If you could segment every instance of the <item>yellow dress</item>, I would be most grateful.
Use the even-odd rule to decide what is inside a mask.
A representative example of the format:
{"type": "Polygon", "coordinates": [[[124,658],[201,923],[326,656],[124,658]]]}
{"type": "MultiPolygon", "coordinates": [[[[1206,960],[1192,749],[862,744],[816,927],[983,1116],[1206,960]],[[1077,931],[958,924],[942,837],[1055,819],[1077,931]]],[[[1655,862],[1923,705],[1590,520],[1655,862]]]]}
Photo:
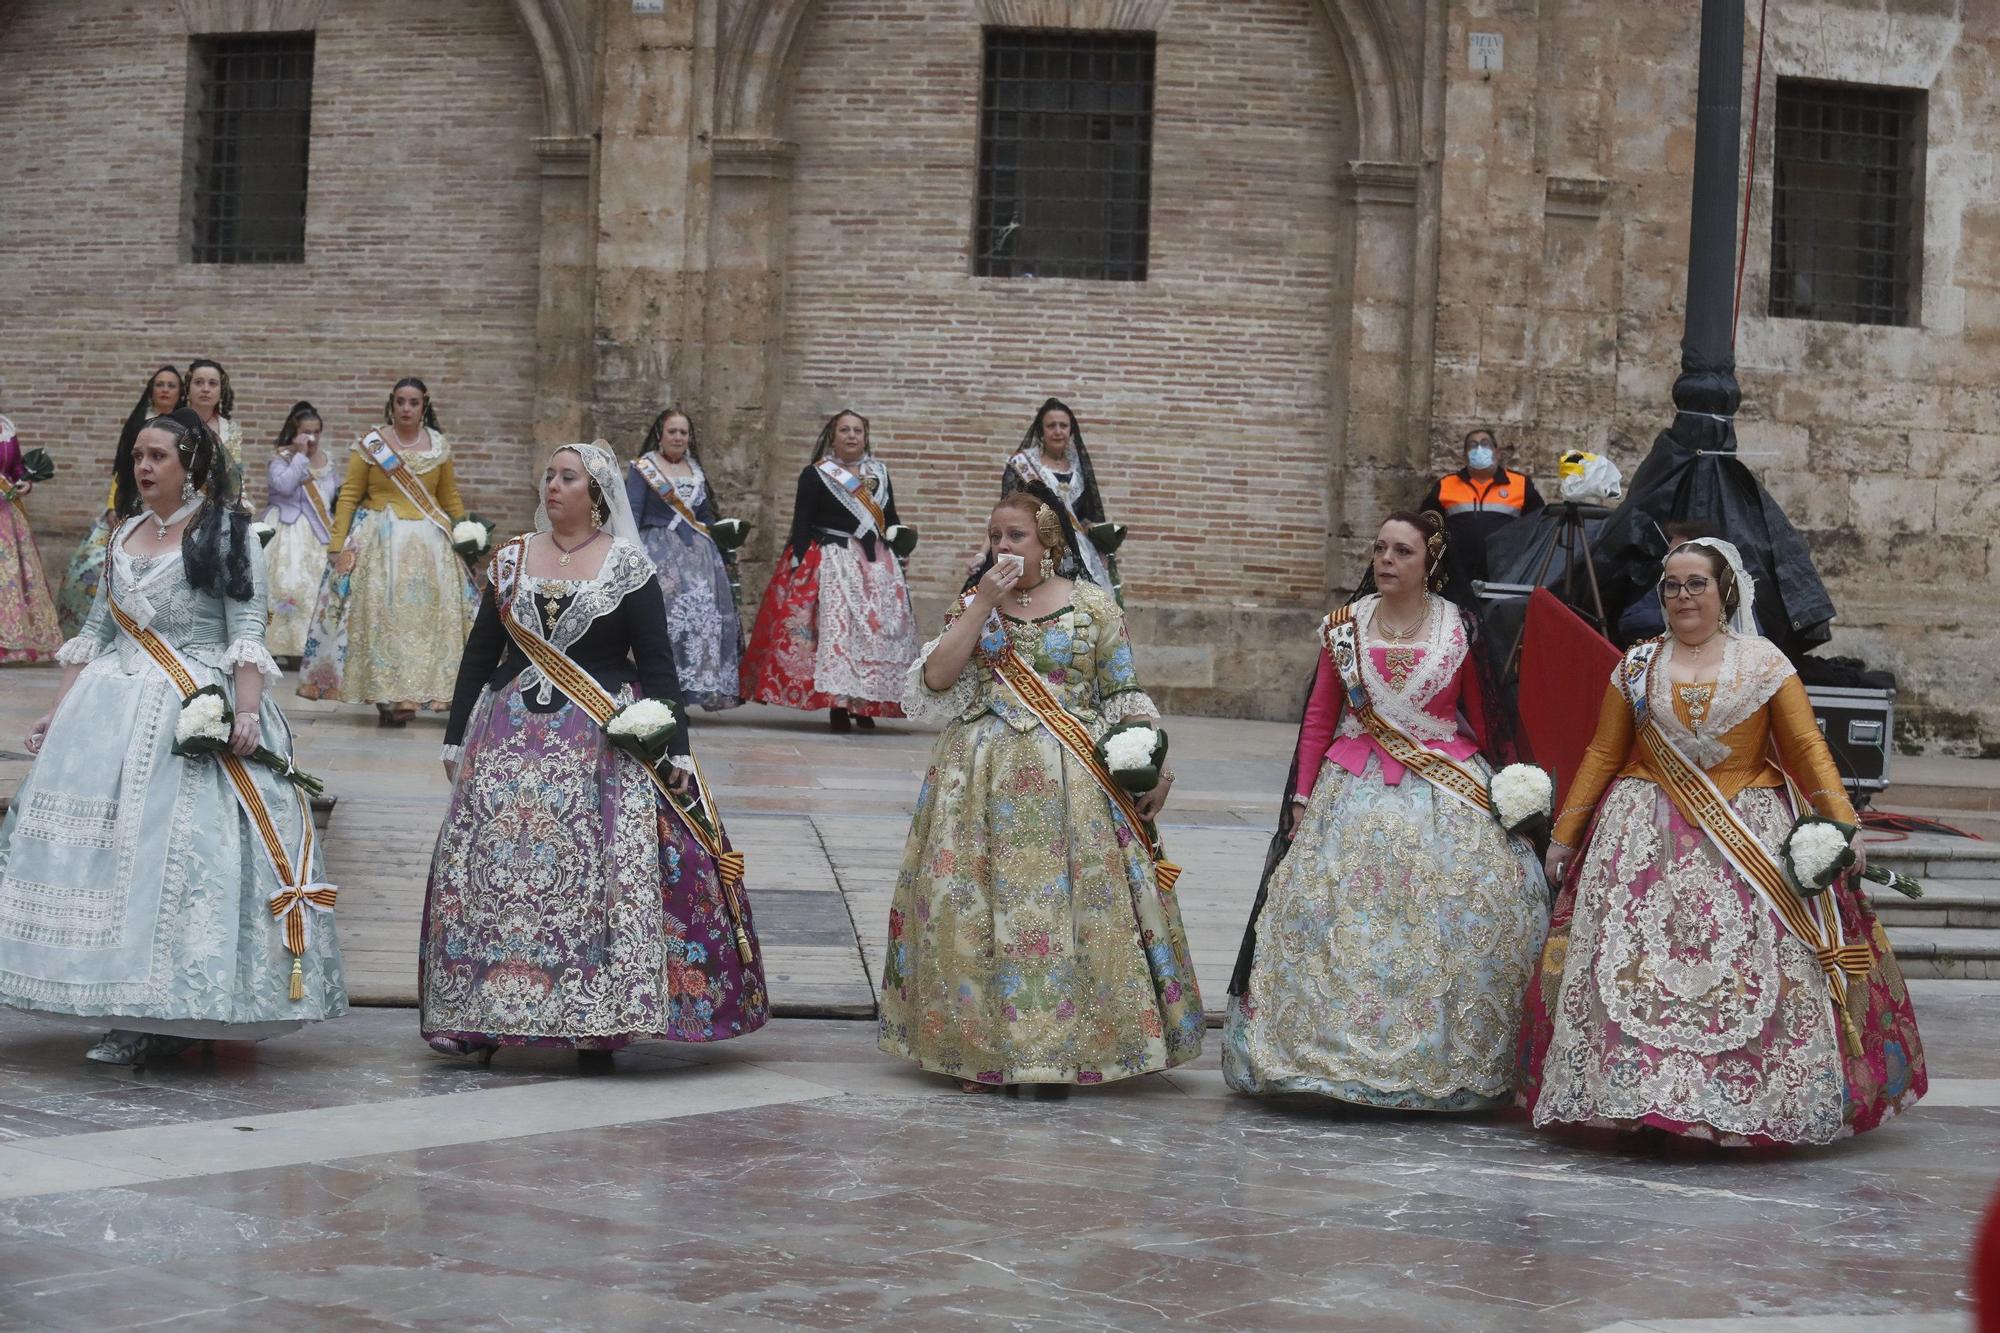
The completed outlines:
{"type": "MultiPolygon", "coordinates": [[[[409,703],[440,710],[449,707],[460,656],[477,608],[477,587],[446,532],[428,518],[370,458],[366,445],[373,432],[353,447],[340,488],[329,546],[331,552],[353,551],[358,558],[351,575],[338,575],[328,566],[307,638],[298,693],[303,697],[379,703],[409,703]]],[[[453,523],[466,517],[444,434],[427,429],[427,449],[402,455],[407,469],[453,523]]]]}

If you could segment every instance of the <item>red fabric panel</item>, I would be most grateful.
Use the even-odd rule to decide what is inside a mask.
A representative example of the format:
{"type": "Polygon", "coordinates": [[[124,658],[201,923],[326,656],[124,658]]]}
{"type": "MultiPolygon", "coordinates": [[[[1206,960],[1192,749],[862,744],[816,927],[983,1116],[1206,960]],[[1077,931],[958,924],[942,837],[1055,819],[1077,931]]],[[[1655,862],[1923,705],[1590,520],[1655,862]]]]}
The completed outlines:
{"type": "Polygon", "coordinates": [[[1556,780],[1556,808],[1561,810],[1568,786],[1593,736],[1604,693],[1622,654],[1614,646],[1546,588],[1537,588],[1529,599],[1519,676],[1519,710],[1521,728],[1534,762],[1554,773],[1556,780]]]}

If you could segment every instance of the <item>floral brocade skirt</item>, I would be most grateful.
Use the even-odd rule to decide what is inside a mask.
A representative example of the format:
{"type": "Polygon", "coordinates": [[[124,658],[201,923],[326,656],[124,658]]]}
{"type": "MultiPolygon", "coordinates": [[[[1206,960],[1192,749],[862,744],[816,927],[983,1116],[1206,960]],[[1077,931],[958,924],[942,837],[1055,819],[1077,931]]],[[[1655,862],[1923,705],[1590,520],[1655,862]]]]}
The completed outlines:
{"type": "Polygon", "coordinates": [[[589,716],[569,701],[546,713],[529,710],[516,682],[481,697],[468,726],[460,773],[435,850],[425,901],[419,980],[422,1033],[435,1044],[524,1045],[610,1050],[641,1040],[708,1042],[739,1036],[761,1027],[770,1015],[762,961],[745,893],[736,894],[754,961],[744,965],[736,948],[736,921],[712,860],[629,755],[610,746],[589,716]]]}
{"type": "Polygon", "coordinates": [[[29,663],[52,659],[63,642],[53,597],[26,515],[16,504],[0,499],[0,663],[29,663]]]}
{"type": "Polygon", "coordinates": [[[1512,1091],[1521,1002],[1543,942],[1549,894],[1531,849],[1506,835],[1491,816],[1450,797],[1412,771],[1394,786],[1382,781],[1380,759],[1372,756],[1359,776],[1329,761],[1323,767],[1289,850],[1269,878],[1264,906],[1254,922],[1255,948],[1247,992],[1231,997],[1224,1028],[1223,1069],[1229,1087],[1252,1094],[1310,1093],[1352,1103],[1407,1110],[1468,1111],[1505,1103],[1512,1091]]]}
{"type": "Polygon", "coordinates": [[[308,519],[283,522],[273,510],[265,518],[276,530],[266,551],[269,621],[266,632],[266,647],[274,656],[291,657],[303,655],[321,584],[327,573],[327,548],[308,519]]]}
{"type": "Polygon", "coordinates": [[[76,636],[94,603],[102,578],[113,523],[101,513],[73,552],[65,568],[62,586],[57,598],[57,613],[64,638],[76,636]]]}
{"type": "Polygon", "coordinates": [[[880,1047],[935,1072],[986,1083],[1098,1083],[1171,1068],[1199,1055],[1206,1022],[1181,918],[1172,896],[1156,887],[1152,860],[1100,787],[1043,727],[1024,733],[990,712],[970,722],[954,720],[940,737],[918,803],[895,890],[881,993],[880,1047]]]}
{"type": "MultiPolygon", "coordinates": [[[[1642,1125],[1731,1145],[1821,1143],[1870,1129],[1924,1095],[1927,1076],[1909,992],[1867,900],[1843,884],[1832,890],[1848,940],[1867,944],[1874,958],[1866,975],[1847,980],[1846,1022],[1834,1013],[1828,984],[1813,954],[1655,783],[1627,777],[1614,783],[1600,807],[1580,868],[1558,898],[1538,977],[1528,993],[1520,1097],[1538,1126],[1573,1123],[1632,1128],[1642,1125]]],[[[1746,788],[1731,803],[1766,848],[1778,849],[1793,820],[1781,788],[1746,788]]]]}
{"type": "Polygon", "coordinates": [[[302,698],[380,703],[409,703],[440,710],[448,708],[462,651],[477,610],[478,591],[465,566],[442,532],[427,520],[398,518],[392,511],[361,511],[355,517],[346,549],[359,553],[351,575],[336,575],[329,566],[324,573],[304,647],[298,691],[302,698]]]}
{"type": "Polygon", "coordinates": [[[727,566],[715,542],[683,525],[678,527],[651,526],[640,531],[641,541],[658,574],[677,673],[686,703],[713,711],[739,706],[742,629],[727,566]]]}
{"type": "Polygon", "coordinates": [[[841,704],[860,716],[899,717],[906,674],[920,647],[902,570],[885,542],[877,542],[875,559],[867,559],[858,540],[811,547],[795,565],[784,554],[766,589],[741,670],[743,698],[812,712],[841,704]]]}

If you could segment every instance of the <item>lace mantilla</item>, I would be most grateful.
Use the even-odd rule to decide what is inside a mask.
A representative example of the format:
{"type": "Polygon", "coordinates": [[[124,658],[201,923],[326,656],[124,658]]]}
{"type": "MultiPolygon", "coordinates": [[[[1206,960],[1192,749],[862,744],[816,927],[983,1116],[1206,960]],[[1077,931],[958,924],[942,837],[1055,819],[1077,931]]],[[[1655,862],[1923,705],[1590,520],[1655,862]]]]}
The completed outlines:
{"type": "MultiPolygon", "coordinates": [[[[596,577],[586,580],[546,580],[522,573],[518,566],[526,545],[507,544],[494,559],[492,578],[503,599],[511,599],[510,617],[529,633],[544,638],[541,617],[535,606],[535,596],[544,586],[560,583],[568,602],[545,637],[557,648],[567,652],[597,619],[617,609],[628,595],[642,587],[656,572],[644,550],[615,536],[596,577]]],[[[553,701],[553,686],[531,662],[518,677],[523,693],[533,690],[538,703],[545,705],[553,701]]]]}
{"type": "Polygon", "coordinates": [[[1720,738],[1761,709],[1796,671],[1780,650],[1763,637],[1727,634],[1714,688],[1698,733],[1683,723],[1673,706],[1675,688],[1669,678],[1669,668],[1678,645],[1669,635],[1655,659],[1647,690],[1654,718],[1667,739],[1706,770],[1728,760],[1731,750],[1720,738]]]}
{"type": "MultiPolygon", "coordinates": [[[[1353,623],[1363,682],[1375,712],[1412,739],[1423,744],[1444,744],[1459,737],[1455,718],[1439,718],[1424,707],[1459,672],[1469,648],[1464,626],[1452,605],[1438,596],[1428,595],[1428,633],[1422,642],[1414,645],[1416,659],[1406,674],[1385,675],[1376,663],[1370,641],[1380,597],[1372,594],[1353,605],[1353,623]]],[[[1365,734],[1365,729],[1351,710],[1343,710],[1337,734],[1351,738],[1365,734]]]]}

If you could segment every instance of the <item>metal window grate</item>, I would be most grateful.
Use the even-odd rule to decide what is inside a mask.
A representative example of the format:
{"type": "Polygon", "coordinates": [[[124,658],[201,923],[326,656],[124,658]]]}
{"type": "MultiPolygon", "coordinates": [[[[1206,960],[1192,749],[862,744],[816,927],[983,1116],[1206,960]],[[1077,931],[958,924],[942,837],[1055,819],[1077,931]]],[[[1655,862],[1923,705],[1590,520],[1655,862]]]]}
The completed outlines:
{"type": "Polygon", "coordinates": [[[1772,316],[1870,324],[1907,325],[1914,322],[1922,207],[1921,159],[1925,117],[1923,92],[1786,80],[1779,80],[1776,104],[1770,310],[1772,316]]]}
{"type": "Polygon", "coordinates": [[[312,33],[287,33],[193,38],[189,213],[189,254],[194,263],[303,263],[314,45],[312,33]]]}
{"type": "Polygon", "coordinates": [[[1147,276],[1155,51],[1153,35],[989,30],[985,39],[974,273],[983,276],[1143,281],[1147,276]]]}

